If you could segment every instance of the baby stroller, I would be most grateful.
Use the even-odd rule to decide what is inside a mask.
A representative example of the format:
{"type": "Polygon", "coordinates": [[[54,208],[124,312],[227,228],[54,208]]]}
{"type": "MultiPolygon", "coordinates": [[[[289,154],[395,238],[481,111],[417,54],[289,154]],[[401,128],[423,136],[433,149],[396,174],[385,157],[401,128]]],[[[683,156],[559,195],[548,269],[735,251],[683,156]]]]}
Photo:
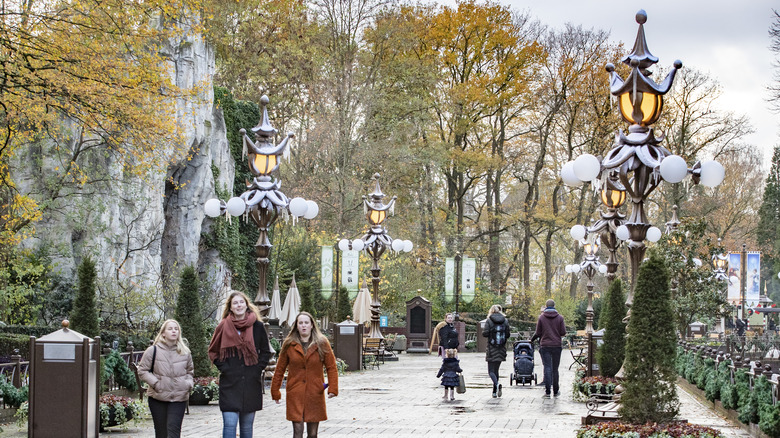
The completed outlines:
{"type": "Polygon", "coordinates": [[[510,386],[514,383],[525,385],[526,384],[537,383],[537,377],[534,372],[534,348],[532,344],[529,340],[518,340],[513,345],[514,356],[513,360],[514,366],[513,365],[514,372],[510,374],[510,386]]]}

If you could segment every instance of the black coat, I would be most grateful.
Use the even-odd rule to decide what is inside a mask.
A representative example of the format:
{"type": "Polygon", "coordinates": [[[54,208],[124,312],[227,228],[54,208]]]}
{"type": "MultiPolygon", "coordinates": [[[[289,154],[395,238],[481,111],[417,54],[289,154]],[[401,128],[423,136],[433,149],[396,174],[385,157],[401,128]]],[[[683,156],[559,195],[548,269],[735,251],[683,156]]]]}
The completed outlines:
{"type": "Polygon", "coordinates": [[[439,345],[447,349],[451,349],[458,348],[459,344],[459,335],[457,331],[452,324],[445,324],[439,331],[439,345]]]}
{"type": "Polygon", "coordinates": [[[253,325],[253,336],[258,355],[258,363],[251,366],[246,366],[242,358],[235,356],[229,357],[224,361],[215,360],[214,363],[220,371],[219,384],[219,405],[221,411],[230,412],[254,412],[263,408],[262,396],[264,388],[263,371],[273,354],[270,348],[268,337],[262,322],[257,320],[253,325]]]}
{"type": "Polygon", "coordinates": [[[501,362],[506,360],[507,352],[505,344],[500,346],[494,346],[490,344],[489,339],[492,328],[499,324],[506,322],[505,316],[500,313],[493,313],[487,320],[486,325],[482,332],[483,337],[488,337],[488,341],[486,353],[486,362],[501,362]]]}

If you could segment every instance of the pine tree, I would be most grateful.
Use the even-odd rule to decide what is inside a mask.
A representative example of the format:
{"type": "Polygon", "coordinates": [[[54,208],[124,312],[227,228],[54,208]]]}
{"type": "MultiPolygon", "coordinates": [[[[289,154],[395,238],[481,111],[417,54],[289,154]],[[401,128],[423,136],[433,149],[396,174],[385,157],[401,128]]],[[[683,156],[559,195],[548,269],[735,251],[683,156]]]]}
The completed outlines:
{"type": "Polygon", "coordinates": [[[72,315],[70,322],[70,327],[75,330],[86,336],[92,337],[99,336],[100,332],[96,304],[96,295],[95,288],[96,272],[95,263],[87,256],[78,267],[78,287],[72,315]]]}
{"type": "Polygon", "coordinates": [[[654,422],[663,423],[673,420],[679,411],[679,402],[676,392],[676,373],[675,369],[676,349],[676,332],[669,285],[669,276],[663,260],[656,252],[652,252],[649,259],[642,264],[638,275],[625,349],[625,386],[620,413],[625,421],[636,423],[654,422]]]}
{"type": "Polygon", "coordinates": [[[210,375],[211,363],[208,357],[206,333],[203,322],[199,289],[199,280],[193,267],[186,267],[182,272],[175,314],[175,319],[179,322],[181,329],[181,335],[188,340],[194,364],[194,373],[196,377],[205,377],[210,375]]]}
{"type": "Polygon", "coordinates": [[[347,288],[342,285],[339,289],[338,294],[337,317],[337,322],[341,322],[346,320],[348,316],[352,315],[352,308],[350,304],[347,288]]]}
{"type": "Polygon", "coordinates": [[[610,285],[602,302],[602,306],[599,327],[604,330],[603,343],[597,351],[597,358],[600,374],[609,377],[614,377],[620,369],[624,360],[625,350],[625,326],[622,321],[626,313],[621,279],[615,279],[610,285]]]}
{"type": "Polygon", "coordinates": [[[769,280],[767,286],[768,294],[773,300],[780,299],[780,285],[775,275],[780,269],[780,147],[776,147],[773,155],[771,168],[766,180],[762,203],[758,213],[759,220],[756,232],[758,242],[762,252],[761,277],[769,280]]]}

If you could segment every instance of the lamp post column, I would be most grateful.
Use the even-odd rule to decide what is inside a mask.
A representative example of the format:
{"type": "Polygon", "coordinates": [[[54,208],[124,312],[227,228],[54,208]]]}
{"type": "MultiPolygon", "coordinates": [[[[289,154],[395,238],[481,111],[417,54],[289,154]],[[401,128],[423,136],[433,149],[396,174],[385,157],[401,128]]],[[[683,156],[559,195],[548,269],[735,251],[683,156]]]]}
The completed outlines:
{"type": "Polygon", "coordinates": [[[459,322],[459,309],[460,275],[460,267],[461,257],[460,253],[456,253],[454,258],[455,262],[455,282],[454,286],[455,294],[455,310],[454,319],[459,322]]]}
{"type": "Polygon", "coordinates": [[[379,259],[384,252],[386,247],[378,242],[376,241],[367,247],[368,252],[372,258],[372,266],[371,270],[372,278],[372,297],[371,310],[372,314],[368,337],[371,338],[383,338],[380,328],[380,314],[379,287],[381,269],[378,264],[379,259]]]}

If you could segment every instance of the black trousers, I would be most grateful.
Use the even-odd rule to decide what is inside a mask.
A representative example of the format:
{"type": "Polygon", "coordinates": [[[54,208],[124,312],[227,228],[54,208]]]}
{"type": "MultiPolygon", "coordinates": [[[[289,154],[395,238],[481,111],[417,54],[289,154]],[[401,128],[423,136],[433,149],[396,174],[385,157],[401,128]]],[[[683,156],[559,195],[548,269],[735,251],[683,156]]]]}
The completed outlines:
{"type": "Polygon", "coordinates": [[[186,406],[186,402],[164,402],[148,397],[149,408],[151,412],[155,431],[155,438],[180,438],[181,432],[181,427],[186,406]]]}

